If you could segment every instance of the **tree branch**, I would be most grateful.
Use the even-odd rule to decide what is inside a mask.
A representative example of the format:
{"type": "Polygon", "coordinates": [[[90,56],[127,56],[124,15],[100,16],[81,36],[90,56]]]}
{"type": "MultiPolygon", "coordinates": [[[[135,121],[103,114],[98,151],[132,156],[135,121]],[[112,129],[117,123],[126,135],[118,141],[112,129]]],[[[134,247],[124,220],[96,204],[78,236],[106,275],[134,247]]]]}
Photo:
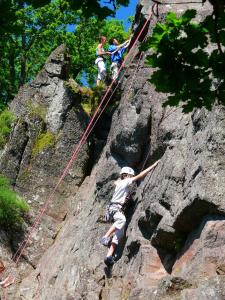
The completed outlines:
{"type": "Polygon", "coordinates": [[[216,1],[214,5],[213,6],[214,10],[213,14],[215,18],[215,35],[216,41],[218,48],[220,54],[223,55],[224,53],[222,49],[222,48],[219,36],[218,20],[219,18],[219,5],[216,1]]]}
{"type": "Polygon", "coordinates": [[[112,4],[114,8],[115,11],[116,9],[116,4],[115,0],[107,0],[109,1],[104,1],[105,4],[112,4]]]}

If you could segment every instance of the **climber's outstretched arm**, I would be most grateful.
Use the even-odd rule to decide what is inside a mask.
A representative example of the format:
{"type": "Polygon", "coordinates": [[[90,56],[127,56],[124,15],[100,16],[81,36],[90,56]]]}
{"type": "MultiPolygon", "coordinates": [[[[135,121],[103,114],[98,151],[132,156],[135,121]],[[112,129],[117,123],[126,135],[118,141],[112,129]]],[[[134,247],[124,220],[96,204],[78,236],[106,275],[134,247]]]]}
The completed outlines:
{"type": "Polygon", "coordinates": [[[127,40],[124,44],[124,47],[125,49],[130,45],[131,39],[127,40]]]}
{"type": "Polygon", "coordinates": [[[117,46],[116,50],[111,53],[112,54],[114,54],[122,48],[126,48],[125,49],[129,46],[131,40],[130,39],[124,42],[124,43],[117,46]]]}
{"type": "Polygon", "coordinates": [[[156,167],[156,165],[161,161],[159,160],[157,161],[152,165],[146,169],[144,170],[140,173],[132,178],[133,181],[135,181],[139,180],[143,178],[155,167],[156,167]]]}

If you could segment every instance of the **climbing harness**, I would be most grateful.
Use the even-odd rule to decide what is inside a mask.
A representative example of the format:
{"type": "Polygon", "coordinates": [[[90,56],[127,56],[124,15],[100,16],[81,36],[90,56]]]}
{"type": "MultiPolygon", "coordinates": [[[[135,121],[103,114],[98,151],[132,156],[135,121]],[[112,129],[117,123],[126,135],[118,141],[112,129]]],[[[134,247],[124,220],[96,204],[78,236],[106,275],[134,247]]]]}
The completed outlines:
{"type": "MultiPolygon", "coordinates": [[[[112,208],[112,204],[113,205],[116,203],[111,203],[106,206],[106,210],[104,220],[105,222],[109,223],[113,222],[113,219],[114,215],[117,211],[117,209],[110,209],[112,208]]],[[[121,203],[120,206],[122,207],[121,203]]]]}
{"type": "MultiPolygon", "coordinates": [[[[43,215],[51,202],[52,202],[54,194],[65,177],[67,175],[70,168],[75,159],[76,159],[81,148],[85,143],[90,134],[101,115],[103,113],[116,90],[119,84],[119,81],[111,93],[110,97],[109,97],[104,106],[103,105],[106,99],[116,80],[114,79],[108,87],[99,104],[86,129],[83,134],[78,144],[75,148],[70,159],[67,164],[57,182],[53,190],[49,194],[46,199],[44,203],[40,209],[32,227],[30,229],[26,237],[18,248],[16,252],[13,256],[12,260],[17,264],[25,249],[32,235],[36,230],[39,225],[43,215]]],[[[136,45],[141,35],[150,21],[154,13],[150,12],[148,17],[139,33],[135,39],[134,42],[125,58],[120,67],[117,74],[118,75],[124,66],[130,54],[136,45]]],[[[155,6],[156,4],[152,5],[155,6]]]]}
{"type": "Polygon", "coordinates": [[[104,222],[111,223],[112,223],[114,219],[113,218],[115,213],[119,211],[120,212],[125,213],[128,207],[128,203],[130,204],[132,197],[132,192],[128,192],[130,193],[126,196],[125,202],[123,204],[116,202],[110,202],[106,207],[106,209],[104,218],[104,222]]]}

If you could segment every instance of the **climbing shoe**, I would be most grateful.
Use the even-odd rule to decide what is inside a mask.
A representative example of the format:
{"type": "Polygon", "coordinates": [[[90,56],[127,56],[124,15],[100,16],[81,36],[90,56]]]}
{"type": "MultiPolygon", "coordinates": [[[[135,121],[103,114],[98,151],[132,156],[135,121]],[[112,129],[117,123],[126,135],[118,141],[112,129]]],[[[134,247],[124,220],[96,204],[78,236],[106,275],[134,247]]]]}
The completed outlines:
{"type": "Polygon", "coordinates": [[[104,262],[108,267],[112,267],[115,262],[114,257],[112,256],[107,256],[109,257],[105,257],[104,262]]]}
{"type": "Polygon", "coordinates": [[[105,246],[108,247],[109,246],[111,242],[111,238],[109,237],[103,237],[100,239],[100,243],[105,246]]]}

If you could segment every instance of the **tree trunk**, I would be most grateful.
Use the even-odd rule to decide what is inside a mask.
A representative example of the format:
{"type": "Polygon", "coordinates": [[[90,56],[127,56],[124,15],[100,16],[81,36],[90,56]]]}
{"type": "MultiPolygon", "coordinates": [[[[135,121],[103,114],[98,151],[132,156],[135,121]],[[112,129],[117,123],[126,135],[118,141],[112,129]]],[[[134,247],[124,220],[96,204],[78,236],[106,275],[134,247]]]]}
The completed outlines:
{"type": "Polygon", "coordinates": [[[15,53],[14,49],[11,49],[9,52],[9,58],[8,56],[9,66],[9,78],[10,80],[9,93],[8,97],[10,101],[12,99],[16,90],[16,79],[15,62],[15,53]]]}
{"type": "Polygon", "coordinates": [[[21,64],[20,77],[20,86],[24,84],[26,80],[26,63],[27,59],[26,54],[26,37],[23,33],[22,38],[22,52],[20,66],[21,64]]]}

